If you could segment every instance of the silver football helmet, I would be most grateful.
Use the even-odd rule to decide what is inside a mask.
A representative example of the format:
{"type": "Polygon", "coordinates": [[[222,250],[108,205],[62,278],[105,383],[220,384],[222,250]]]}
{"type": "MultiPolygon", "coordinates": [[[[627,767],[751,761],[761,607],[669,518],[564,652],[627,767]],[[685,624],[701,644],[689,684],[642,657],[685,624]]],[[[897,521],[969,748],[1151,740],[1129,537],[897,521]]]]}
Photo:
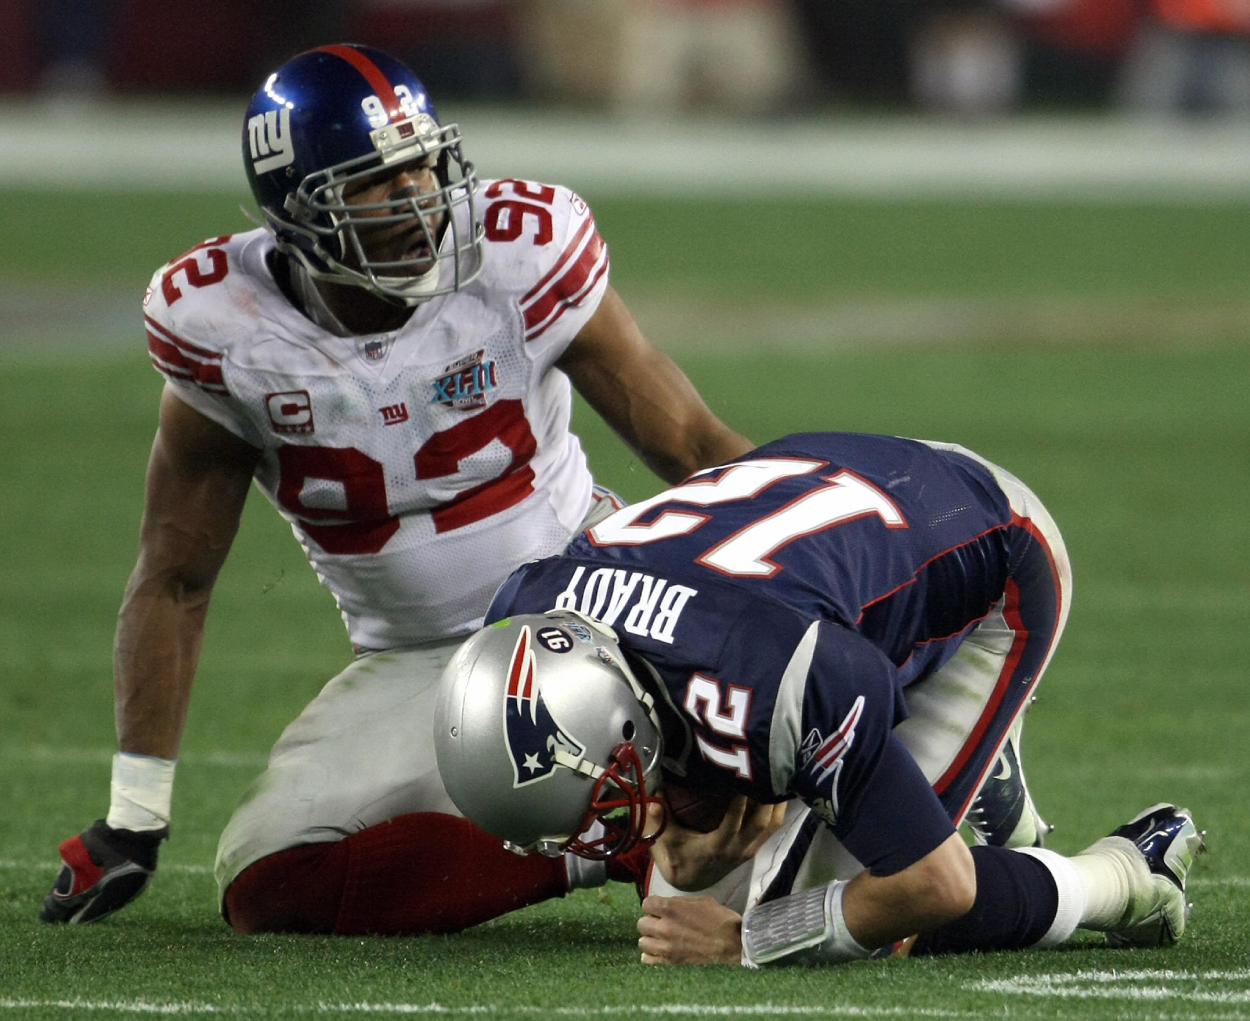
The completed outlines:
{"type": "Polygon", "coordinates": [[[435,749],[441,778],[453,802],[468,819],[517,851],[558,855],[567,850],[587,858],[602,859],[625,853],[659,835],[646,833],[648,805],[664,803],[653,791],[660,777],[661,731],[652,696],[638,683],[611,628],[570,610],[514,616],[479,631],[460,648],[444,671],[435,711],[435,749]],[[604,832],[586,833],[598,819],[604,832]]]}

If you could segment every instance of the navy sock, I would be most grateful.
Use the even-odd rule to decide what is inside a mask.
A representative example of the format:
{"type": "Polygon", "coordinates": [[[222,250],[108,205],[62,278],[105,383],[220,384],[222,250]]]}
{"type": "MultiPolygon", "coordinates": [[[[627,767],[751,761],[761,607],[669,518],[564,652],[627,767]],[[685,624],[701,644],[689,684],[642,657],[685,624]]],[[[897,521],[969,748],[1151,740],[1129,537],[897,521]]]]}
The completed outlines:
{"type": "Polygon", "coordinates": [[[973,909],[955,921],[919,936],[910,952],[912,956],[947,954],[1024,948],[1037,943],[1050,929],[1058,908],[1058,891],[1050,871],[1034,857],[998,847],[978,846],[971,848],[976,870],[977,891],[973,909]]]}

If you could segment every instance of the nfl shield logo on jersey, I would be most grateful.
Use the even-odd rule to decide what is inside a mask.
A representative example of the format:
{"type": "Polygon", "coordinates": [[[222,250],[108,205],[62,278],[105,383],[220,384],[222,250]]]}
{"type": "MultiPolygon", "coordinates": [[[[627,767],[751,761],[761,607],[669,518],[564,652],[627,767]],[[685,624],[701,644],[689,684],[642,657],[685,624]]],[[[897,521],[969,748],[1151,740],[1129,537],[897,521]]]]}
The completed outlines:
{"type": "Polygon", "coordinates": [[[514,789],[548,778],[556,768],[555,753],[559,748],[576,758],[582,758],[585,747],[570,736],[555,720],[544,702],[537,680],[530,627],[522,627],[509,666],[507,694],[504,703],[505,739],[513,765],[514,789]]]}

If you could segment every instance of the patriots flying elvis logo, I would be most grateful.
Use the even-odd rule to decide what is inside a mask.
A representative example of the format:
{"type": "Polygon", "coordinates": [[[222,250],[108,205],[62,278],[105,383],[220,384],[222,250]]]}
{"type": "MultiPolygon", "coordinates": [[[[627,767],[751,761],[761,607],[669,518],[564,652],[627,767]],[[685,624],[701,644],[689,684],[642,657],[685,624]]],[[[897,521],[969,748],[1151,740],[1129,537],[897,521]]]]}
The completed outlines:
{"type": "Polygon", "coordinates": [[[531,629],[527,626],[522,628],[512,655],[508,673],[508,686],[504,706],[505,739],[512,762],[515,789],[550,777],[556,767],[555,752],[560,749],[579,759],[584,755],[585,747],[571,737],[554,718],[543,700],[536,676],[535,656],[532,646],[531,629]]]}
{"type": "Polygon", "coordinates": [[[828,782],[829,798],[817,798],[812,805],[813,811],[831,825],[835,824],[840,810],[839,783],[846,757],[856,737],[856,728],[864,709],[865,700],[863,695],[857,697],[848,713],[836,730],[826,738],[817,730],[812,730],[805,739],[800,749],[800,756],[805,768],[811,773],[815,786],[828,782]]]}

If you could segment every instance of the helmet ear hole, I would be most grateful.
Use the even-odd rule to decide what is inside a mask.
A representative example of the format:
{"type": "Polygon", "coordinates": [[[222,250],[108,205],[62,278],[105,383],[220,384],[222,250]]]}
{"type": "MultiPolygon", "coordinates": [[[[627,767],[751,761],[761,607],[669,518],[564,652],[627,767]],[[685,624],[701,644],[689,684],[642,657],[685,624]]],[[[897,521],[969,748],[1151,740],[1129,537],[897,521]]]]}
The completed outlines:
{"type": "Polygon", "coordinates": [[[635,725],[632,720],[626,720],[622,728],[622,736],[624,741],[632,741],[636,731],[635,725]]]}

